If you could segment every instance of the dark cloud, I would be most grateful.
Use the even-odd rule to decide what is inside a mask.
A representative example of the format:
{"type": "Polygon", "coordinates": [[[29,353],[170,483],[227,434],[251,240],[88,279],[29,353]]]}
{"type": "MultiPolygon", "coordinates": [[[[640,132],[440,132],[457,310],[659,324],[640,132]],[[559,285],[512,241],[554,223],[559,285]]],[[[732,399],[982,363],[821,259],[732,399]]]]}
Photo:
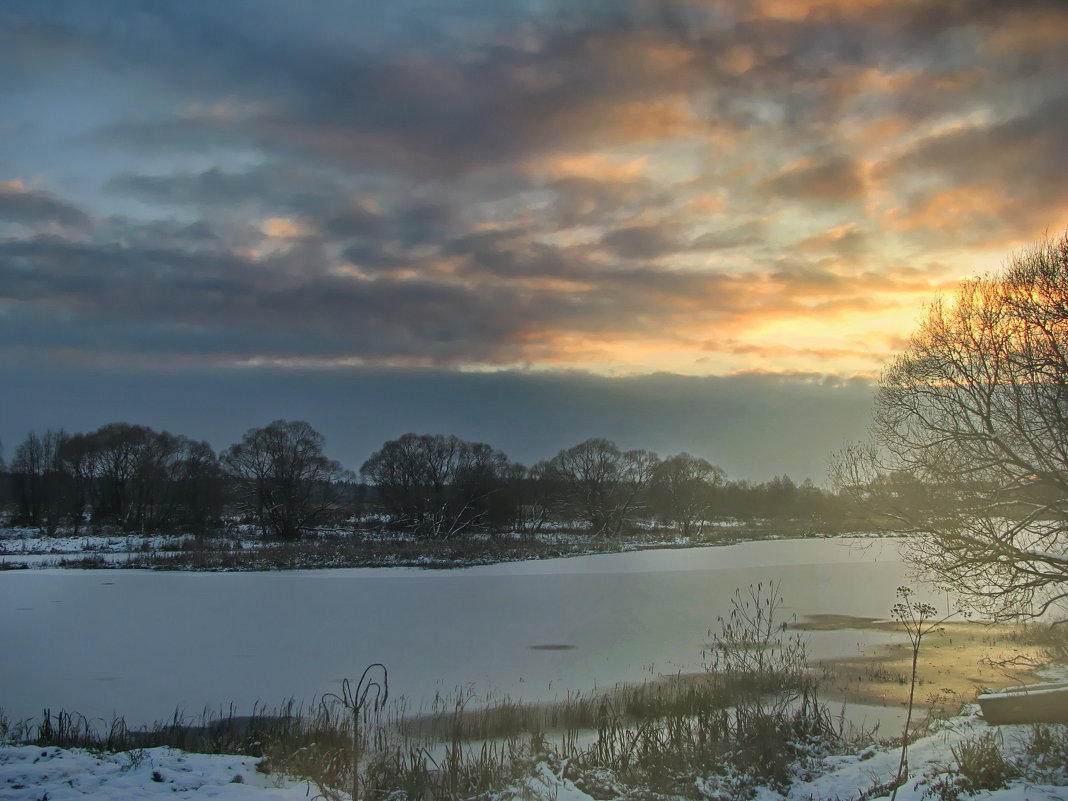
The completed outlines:
{"type": "Polygon", "coordinates": [[[234,172],[215,167],[198,172],[163,175],[151,175],[123,173],[113,177],[107,187],[116,192],[126,193],[153,203],[215,209],[240,204],[247,204],[270,209],[281,209],[307,214],[323,214],[343,191],[337,182],[321,174],[282,163],[266,163],[242,172],[234,172]]]}
{"type": "Polygon", "coordinates": [[[760,188],[767,196],[821,202],[837,203],[854,201],[862,197],[865,191],[864,184],[856,164],[852,159],[841,154],[827,157],[806,158],[762,182],[760,188]]]}
{"type": "Polygon", "coordinates": [[[685,246],[680,238],[677,225],[653,225],[631,226],[611,231],[602,238],[601,245],[622,258],[643,260],[656,258],[682,250],[685,246]]]}
{"type": "Polygon", "coordinates": [[[36,226],[52,223],[74,229],[87,230],[91,224],[90,216],[74,205],[59,199],[47,192],[28,189],[16,183],[0,183],[0,221],[9,221],[36,226]]]}
{"type": "Polygon", "coordinates": [[[1027,112],[1002,121],[958,127],[950,132],[937,134],[922,140],[894,162],[883,167],[891,174],[906,172],[940,172],[957,181],[974,181],[976,177],[993,177],[1028,184],[1046,185],[1061,182],[1068,173],[1068,162],[1064,157],[1068,148],[1068,95],[1060,94],[1031,108],[1027,112]]]}
{"type": "MultiPolygon", "coordinates": [[[[559,359],[555,339],[580,337],[593,353],[603,335],[685,340],[685,329],[696,322],[719,325],[777,315],[878,307],[867,295],[872,284],[894,292],[901,284],[876,275],[843,276],[802,260],[769,275],[664,269],[638,263],[625,267],[598,258],[596,249],[532,244],[519,231],[476,234],[448,242],[439,255],[396,257],[394,270],[385,268],[381,251],[367,255],[368,268],[358,275],[331,270],[324,247],[313,241],[253,259],[222,248],[208,226],[136,225],[128,221],[111,221],[125,229],[122,245],[75,242],[55,237],[0,242],[0,299],[19,313],[5,352],[34,350],[45,359],[50,342],[61,354],[80,353],[79,362],[103,354],[165,353],[211,363],[245,360],[347,361],[370,364],[509,364],[559,359]],[[14,336],[15,331],[46,330],[52,325],[63,340],[14,336]]],[[[346,256],[359,268],[361,255],[353,245],[346,256]]]]}
{"type": "MultiPolygon", "coordinates": [[[[577,294],[500,285],[485,287],[421,277],[361,279],[307,270],[306,260],[298,259],[299,273],[290,268],[289,254],[257,262],[219,251],[195,252],[152,245],[99,246],[54,239],[0,242],[0,298],[33,310],[44,324],[76,313],[80,330],[107,332],[110,322],[140,322],[148,333],[160,327],[194,331],[203,339],[206,329],[218,335],[217,355],[252,357],[346,357],[373,362],[412,359],[441,365],[471,361],[506,362],[525,359],[524,342],[528,334],[561,328],[579,331],[601,330],[615,314],[625,318],[641,303],[639,292],[655,286],[667,304],[681,287],[672,288],[654,273],[621,273],[595,291],[577,294]]],[[[108,348],[126,351],[130,342],[147,349],[155,337],[131,338],[126,331],[106,343],[108,348]]],[[[103,346],[101,339],[91,337],[84,347],[89,350],[103,346]]],[[[162,341],[180,348],[182,337],[169,337],[162,341]]]]}

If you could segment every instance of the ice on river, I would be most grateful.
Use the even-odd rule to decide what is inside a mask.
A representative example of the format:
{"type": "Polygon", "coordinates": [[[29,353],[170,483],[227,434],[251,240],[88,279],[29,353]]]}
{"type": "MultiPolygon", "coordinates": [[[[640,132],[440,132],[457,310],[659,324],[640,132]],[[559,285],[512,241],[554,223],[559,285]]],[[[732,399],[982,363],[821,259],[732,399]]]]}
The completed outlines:
{"type": "MultiPolygon", "coordinates": [[[[728,610],[734,589],[758,582],[778,582],[789,615],[833,613],[886,618],[893,603],[895,588],[910,581],[895,539],[768,540],[723,547],[608,554],[440,571],[382,568],[253,573],[177,573],[113,570],[37,570],[0,573],[0,638],[8,655],[0,663],[0,704],[10,718],[37,717],[43,708],[71,710],[104,720],[119,712],[131,726],[169,718],[178,707],[191,716],[235,704],[238,714],[248,714],[256,702],[275,705],[292,696],[301,701],[338,689],[342,679],[357,677],[367,663],[382,662],[388,667],[392,694],[406,696],[413,712],[439,694],[467,687],[479,698],[505,696],[538,701],[663,674],[700,669],[708,632],[728,610]]],[[[840,631],[812,633],[808,653],[816,658],[855,653],[860,642],[886,641],[887,634],[840,631]]]]}

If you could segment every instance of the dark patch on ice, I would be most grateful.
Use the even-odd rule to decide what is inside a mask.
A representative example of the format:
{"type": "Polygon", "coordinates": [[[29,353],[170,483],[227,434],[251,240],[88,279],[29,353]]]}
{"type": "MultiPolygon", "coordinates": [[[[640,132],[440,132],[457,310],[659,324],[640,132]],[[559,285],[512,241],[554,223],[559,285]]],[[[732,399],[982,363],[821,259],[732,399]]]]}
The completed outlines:
{"type": "Polygon", "coordinates": [[[116,583],[114,582],[102,582],[102,585],[105,586],[112,586],[116,583]]]}
{"type": "Polygon", "coordinates": [[[568,644],[534,644],[527,647],[531,650],[538,650],[555,651],[572,650],[577,648],[577,646],[568,644]]]}

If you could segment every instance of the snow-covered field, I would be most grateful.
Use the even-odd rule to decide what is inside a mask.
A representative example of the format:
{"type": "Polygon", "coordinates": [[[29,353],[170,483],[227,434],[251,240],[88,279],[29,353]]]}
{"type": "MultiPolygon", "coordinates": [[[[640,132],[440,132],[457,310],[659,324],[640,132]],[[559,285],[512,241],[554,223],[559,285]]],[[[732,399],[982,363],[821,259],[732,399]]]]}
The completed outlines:
{"type": "MultiPolygon", "coordinates": [[[[263,540],[251,526],[236,526],[228,535],[197,538],[191,535],[142,535],[114,533],[93,533],[89,530],[76,536],[62,532],[49,536],[43,535],[37,528],[0,526],[0,562],[35,567],[69,564],[84,557],[108,563],[119,563],[147,555],[175,553],[188,550],[253,553],[271,549],[279,543],[263,540]]],[[[718,521],[708,529],[706,538],[694,541],[670,530],[656,529],[612,543],[601,541],[592,542],[578,522],[559,530],[539,533],[533,540],[529,534],[517,532],[494,535],[473,535],[468,539],[473,542],[483,541],[488,546],[527,545],[560,546],[574,553],[602,553],[610,550],[624,552],[654,548],[693,547],[742,542],[748,539],[774,540],[788,537],[746,534],[754,524],[741,521],[718,521]]],[[[359,533],[358,541],[380,541],[384,543],[424,543],[418,538],[389,533],[381,535],[365,531],[359,533]]],[[[326,530],[305,536],[304,543],[313,542],[319,537],[345,540],[352,532],[326,530]]],[[[855,533],[835,536],[844,539],[885,538],[886,534],[855,533]]],[[[439,560],[427,559],[428,566],[440,567],[439,560]]],[[[182,569],[181,564],[168,564],[170,569],[182,569]]],[[[772,525],[765,520],[756,527],[772,525]]],[[[309,561],[308,567],[322,566],[309,561]]],[[[481,564],[485,561],[474,561],[466,564],[481,564]]]]}
{"type": "MultiPolygon", "coordinates": [[[[190,754],[163,747],[116,754],[95,754],[84,751],[32,746],[0,746],[0,797],[14,801],[120,801],[161,797],[181,799],[210,798],[225,801],[294,801],[316,796],[317,788],[303,781],[261,775],[255,768],[257,760],[245,757],[190,754]]],[[[1021,771],[1005,788],[982,792],[970,797],[992,801],[1062,801],[1068,797],[1068,766],[1062,765],[1040,770],[1029,760],[1025,747],[1030,729],[1024,726],[988,727],[971,706],[966,714],[950,720],[938,731],[922,738],[910,747],[910,778],[897,794],[900,801],[923,801],[930,796],[940,774],[955,763],[953,746],[995,730],[1007,759],[1021,771]]],[[[853,799],[896,776],[899,754],[897,749],[873,747],[851,755],[822,757],[806,767],[805,775],[798,775],[784,795],[767,787],[756,787],[753,801],[824,801],[853,799]]],[[[533,775],[501,793],[500,798],[521,798],[527,801],[592,801],[591,797],[543,763],[538,765],[533,775]]],[[[696,780],[695,791],[707,798],[733,798],[731,782],[710,778],[696,780]]],[[[735,780],[733,792],[741,792],[735,780]]]]}
{"type": "MultiPolygon", "coordinates": [[[[83,533],[77,536],[60,533],[53,536],[44,536],[37,528],[2,527],[0,531],[0,557],[5,561],[26,561],[32,564],[48,563],[39,557],[58,557],[100,556],[111,557],[145,553],[181,550],[184,541],[193,538],[170,535],[136,535],[83,533]],[[26,560],[25,557],[39,558],[26,560]]],[[[243,549],[254,549],[263,547],[263,541],[249,533],[248,536],[235,537],[222,540],[211,540],[207,543],[220,548],[243,549]]]]}

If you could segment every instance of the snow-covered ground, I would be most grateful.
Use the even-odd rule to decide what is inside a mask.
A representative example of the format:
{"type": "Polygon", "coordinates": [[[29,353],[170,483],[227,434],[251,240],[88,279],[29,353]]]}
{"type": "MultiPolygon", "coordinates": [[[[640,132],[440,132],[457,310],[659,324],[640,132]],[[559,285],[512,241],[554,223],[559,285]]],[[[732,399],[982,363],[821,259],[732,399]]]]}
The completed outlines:
{"type": "MultiPolygon", "coordinates": [[[[157,797],[178,798],[208,798],[236,801],[270,800],[294,801],[316,795],[316,788],[303,782],[259,774],[255,758],[190,754],[167,748],[145,749],[128,753],[106,754],[32,746],[0,746],[0,797],[14,801],[46,798],[52,801],[118,801],[157,797]]],[[[1040,772],[1029,764],[1025,746],[1031,730],[1025,726],[988,727],[972,706],[962,715],[947,721],[940,730],[917,741],[909,748],[910,778],[898,793],[898,801],[919,801],[940,796],[931,792],[940,774],[955,763],[953,746],[994,731],[1008,760],[1020,766],[1022,775],[1010,779],[1006,788],[980,792],[970,797],[992,801],[1062,801],[1068,797],[1068,766],[1062,765],[1040,772]]],[[[896,776],[899,750],[873,747],[852,755],[823,757],[793,782],[784,795],[764,786],[755,789],[754,801],[805,801],[853,799],[896,776]]],[[[501,798],[522,798],[531,801],[592,801],[591,797],[541,763],[532,776],[501,794],[501,798]]],[[[709,798],[733,798],[730,785],[712,778],[697,780],[695,790],[709,798]]],[[[743,793],[735,782],[735,792],[743,793]]]]}
{"type": "Polygon", "coordinates": [[[0,799],[33,801],[130,801],[153,798],[186,799],[218,799],[222,801],[305,801],[309,796],[307,782],[282,781],[256,771],[257,758],[192,754],[168,748],[156,748],[110,754],[91,753],[81,749],[66,750],[53,747],[21,746],[2,746],[0,750],[0,799]]]}
{"type": "MultiPolygon", "coordinates": [[[[988,726],[979,714],[976,706],[967,706],[963,714],[947,721],[940,730],[913,743],[908,750],[909,780],[898,790],[898,801],[920,801],[931,796],[932,786],[948,767],[956,767],[953,747],[966,740],[973,740],[990,731],[1000,740],[1003,752],[1009,760],[1026,760],[1023,747],[1031,731],[1029,726],[988,726]]],[[[812,799],[852,799],[875,784],[887,782],[896,775],[901,752],[896,748],[870,748],[857,755],[829,757],[824,760],[825,771],[806,781],[795,782],[785,797],[791,801],[808,801],[812,799]]],[[[1068,796],[1068,766],[1063,766],[1060,777],[1046,776],[1044,781],[1059,780],[1060,786],[1050,783],[1036,783],[1020,777],[1010,780],[1008,788],[981,792],[974,798],[1020,801],[1065,800],[1068,796]]],[[[779,794],[767,791],[757,796],[758,801],[784,798],[779,794]]]]}
{"type": "MultiPolygon", "coordinates": [[[[197,539],[191,535],[146,535],[111,533],[91,533],[91,529],[77,536],[62,531],[52,536],[43,535],[37,528],[0,526],[0,561],[25,561],[34,565],[45,564],[41,558],[22,560],[23,557],[44,557],[115,556],[184,550],[194,543],[201,549],[255,551],[278,544],[258,537],[253,526],[236,526],[231,535],[197,539]]],[[[721,535],[713,542],[692,541],[678,533],[658,528],[647,531],[647,536],[627,539],[619,543],[619,550],[624,551],[654,547],[693,547],[704,544],[723,544],[722,539],[732,540],[727,534],[755,525],[747,521],[727,520],[710,525],[709,532],[715,531],[721,535]]],[[[555,531],[544,532],[536,536],[539,543],[580,546],[589,544],[590,539],[579,523],[570,523],[555,531]]],[[[490,543],[529,542],[531,537],[521,531],[481,537],[490,543]]],[[[886,538],[885,533],[856,532],[837,536],[844,538],[886,538]]],[[[417,538],[391,533],[381,539],[390,542],[410,541],[419,542],[417,538]]],[[[318,533],[325,536],[351,533],[346,531],[325,530],[318,533]]],[[[785,537],[762,535],[756,539],[773,540],[785,537]]],[[[360,532],[360,538],[376,537],[368,532],[360,532]]],[[[756,525],[771,525],[766,521],[758,521],[756,525]]],[[[314,539],[317,534],[310,534],[307,539],[314,539]]]]}
{"type": "MultiPolygon", "coordinates": [[[[15,555],[76,555],[121,554],[176,550],[183,546],[183,541],[193,541],[192,535],[146,535],[111,533],[83,533],[76,536],[61,532],[51,536],[43,535],[37,528],[23,527],[1,527],[0,532],[0,554],[15,555]]],[[[231,548],[254,548],[263,546],[263,541],[255,537],[253,532],[243,532],[241,537],[213,538],[205,542],[231,548]]]]}

